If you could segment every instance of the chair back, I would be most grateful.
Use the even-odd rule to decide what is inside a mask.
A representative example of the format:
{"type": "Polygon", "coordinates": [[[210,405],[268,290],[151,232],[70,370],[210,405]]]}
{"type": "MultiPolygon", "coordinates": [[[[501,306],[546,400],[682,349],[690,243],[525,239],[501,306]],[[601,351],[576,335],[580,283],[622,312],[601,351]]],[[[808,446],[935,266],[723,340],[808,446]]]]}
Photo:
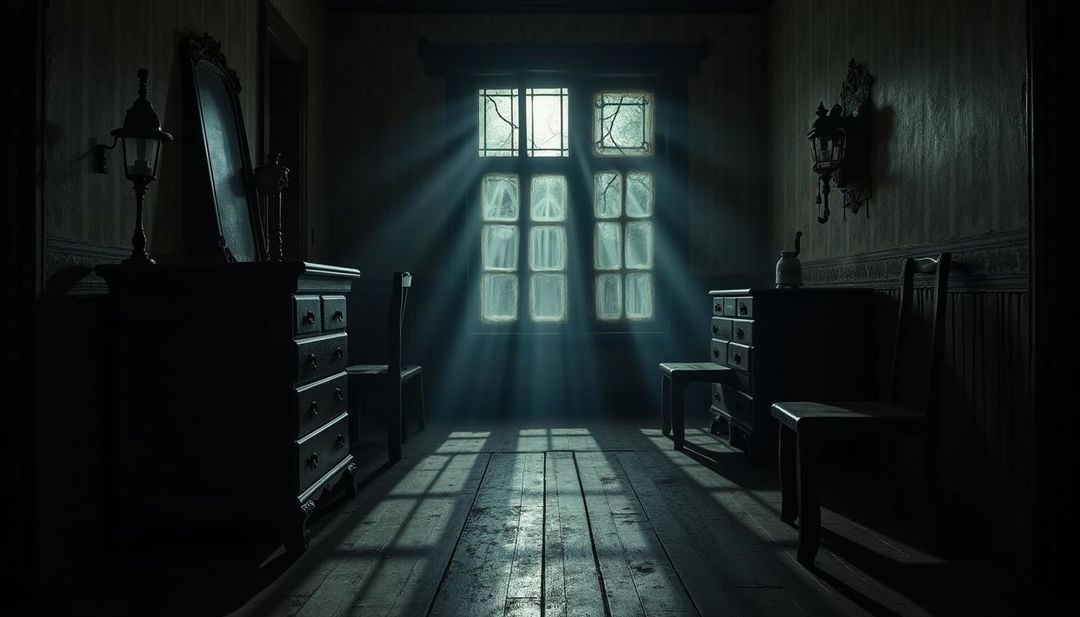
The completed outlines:
{"type": "Polygon", "coordinates": [[[404,319],[409,291],[411,287],[412,278],[410,272],[394,272],[392,279],[392,292],[388,315],[387,325],[388,341],[387,345],[388,353],[388,373],[392,376],[400,375],[403,364],[403,335],[404,319]]]}
{"type": "Polygon", "coordinates": [[[911,314],[914,292],[914,277],[916,273],[934,275],[932,328],[929,352],[928,380],[924,410],[928,417],[936,417],[940,379],[939,374],[944,342],[944,316],[947,298],[948,277],[951,260],[951,253],[942,253],[935,257],[907,258],[904,263],[895,342],[894,347],[890,393],[890,401],[895,403],[899,402],[901,387],[900,381],[901,364],[904,360],[903,354],[909,337],[907,332],[911,314]]]}

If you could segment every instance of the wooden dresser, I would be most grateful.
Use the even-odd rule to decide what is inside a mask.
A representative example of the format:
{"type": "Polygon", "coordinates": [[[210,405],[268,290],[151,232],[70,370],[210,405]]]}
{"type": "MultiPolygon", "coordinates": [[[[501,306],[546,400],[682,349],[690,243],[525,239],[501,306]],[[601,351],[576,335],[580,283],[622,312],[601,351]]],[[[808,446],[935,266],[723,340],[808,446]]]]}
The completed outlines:
{"type": "Polygon", "coordinates": [[[308,263],[238,263],[206,265],[100,266],[95,270],[109,283],[113,348],[112,358],[114,415],[111,422],[113,487],[120,531],[139,529],[150,534],[184,529],[226,533],[263,531],[283,540],[290,551],[302,551],[307,545],[307,519],[324,493],[337,486],[354,493],[356,466],[350,453],[347,378],[346,294],[360,274],[358,270],[308,263]]]}
{"type": "Polygon", "coordinates": [[[711,291],[712,311],[709,360],[735,369],[729,384],[712,384],[711,411],[714,417],[714,431],[720,432],[726,426],[731,442],[757,459],[775,453],[777,434],[776,422],[770,415],[770,407],[774,402],[788,400],[862,400],[875,398],[877,380],[873,290],[860,288],[806,288],[792,289],[755,288],[711,291]]]}

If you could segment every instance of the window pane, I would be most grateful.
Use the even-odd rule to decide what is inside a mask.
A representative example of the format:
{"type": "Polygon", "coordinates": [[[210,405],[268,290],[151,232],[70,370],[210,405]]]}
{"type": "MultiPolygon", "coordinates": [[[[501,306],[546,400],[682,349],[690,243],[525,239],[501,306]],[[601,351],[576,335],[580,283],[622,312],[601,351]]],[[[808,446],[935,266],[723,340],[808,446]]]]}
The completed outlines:
{"type": "Polygon", "coordinates": [[[596,312],[599,320],[616,320],[622,317],[623,302],[622,297],[622,276],[618,274],[599,274],[596,279],[596,312]]]}
{"type": "Polygon", "coordinates": [[[483,220],[488,221],[514,221],[518,220],[520,197],[519,177],[515,174],[486,174],[482,180],[482,196],[483,220]]]}
{"type": "Polygon", "coordinates": [[[568,92],[566,88],[545,88],[543,89],[526,89],[527,152],[528,156],[568,156],[568,92]]]}
{"type": "Polygon", "coordinates": [[[483,274],[481,284],[481,317],[484,322],[511,322],[517,320],[518,292],[518,277],[514,274],[483,274]]]}
{"type": "Polygon", "coordinates": [[[622,213],[622,176],[620,172],[614,171],[607,171],[594,174],[594,213],[597,218],[603,219],[620,217],[622,213]]]}
{"type": "Polygon", "coordinates": [[[651,155],[653,147],[653,122],[654,110],[651,94],[644,92],[599,92],[594,99],[594,152],[601,156],[644,156],[651,155]]]}
{"type": "Polygon", "coordinates": [[[627,268],[636,269],[651,269],[653,260],[652,222],[627,222],[625,259],[627,268]]]}
{"type": "Polygon", "coordinates": [[[535,271],[554,270],[554,271],[565,270],[567,254],[567,238],[565,230],[562,226],[535,226],[530,231],[530,268],[535,271]]]}
{"type": "Polygon", "coordinates": [[[516,226],[510,225],[484,225],[482,231],[482,255],[483,269],[489,271],[513,271],[517,270],[518,248],[518,230],[516,226]]]}
{"type": "Polygon", "coordinates": [[[627,176],[626,205],[627,216],[637,218],[648,217],[652,215],[654,198],[652,176],[650,172],[630,172],[627,176]]]}
{"type": "Polygon", "coordinates": [[[503,156],[513,156],[517,154],[518,134],[518,89],[480,89],[478,96],[478,153],[480,157],[503,156]]]}
{"type": "Polygon", "coordinates": [[[653,300],[652,277],[651,273],[627,273],[626,278],[626,315],[628,319],[650,319],[653,315],[653,300]]]}
{"type": "Polygon", "coordinates": [[[565,176],[559,175],[537,175],[532,178],[530,193],[530,215],[532,220],[545,222],[554,221],[565,221],[567,214],[567,185],[565,176]]]}
{"type": "Polygon", "coordinates": [[[621,224],[616,222],[598,222],[595,227],[594,246],[594,262],[597,270],[612,270],[619,269],[622,264],[622,243],[621,224]]]}
{"type": "Polygon", "coordinates": [[[565,322],[567,318],[567,300],[566,295],[567,285],[566,276],[562,274],[533,274],[530,279],[530,314],[534,322],[565,322]]]}

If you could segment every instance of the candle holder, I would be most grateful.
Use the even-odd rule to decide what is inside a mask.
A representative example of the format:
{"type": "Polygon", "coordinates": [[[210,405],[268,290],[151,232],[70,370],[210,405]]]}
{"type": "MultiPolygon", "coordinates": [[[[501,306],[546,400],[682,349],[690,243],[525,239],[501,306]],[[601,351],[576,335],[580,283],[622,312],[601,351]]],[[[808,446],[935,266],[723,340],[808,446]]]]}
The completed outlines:
{"type": "Polygon", "coordinates": [[[260,225],[269,261],[279,262],[283,260],[282,195],[288,185],[288,179],[289,169],[280,164],[281,152],[268,158],[266,165],[257,167],[254,171],[257,189],[261,197],[260,202],[260,225]]]}

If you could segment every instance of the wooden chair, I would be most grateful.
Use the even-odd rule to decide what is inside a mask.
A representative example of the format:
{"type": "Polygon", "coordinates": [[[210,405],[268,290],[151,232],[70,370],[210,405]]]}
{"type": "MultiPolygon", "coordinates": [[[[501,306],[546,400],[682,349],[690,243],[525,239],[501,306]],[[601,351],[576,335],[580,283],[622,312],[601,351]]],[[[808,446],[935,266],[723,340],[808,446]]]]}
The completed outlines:
{"type": "Polygon", "coordinates": [[[812,564],[820,543],[821,521],[818,491],[818,456],[830,442],[881,435],[892,437],[907,435],[923,435],[925,471],[931,506],[936,502],[938,487],[936,424],[940,366],[944,339],[944,313],[946,304],[950,253],[942,253],[938,257],[910,258],[905,261],[893,358],[889,400],[885,402],[846,402],[829,404],[816,402],[779,402],[772,405],[770,414],[779,421],[779,471],[781,490],[781,520],[790,524],[798,517],[798,544],[797,559],[804,564],[812,564]],[[922,410],[900,406],[900,371],[910,318],[914,273],[935,274],[928,380],[925,402],[922,410]]]}
{"type": "Polygon", "coordinates": [[[382,388],[388,395],[386,403],[389,459],[394,462],[401,458],[401,444],[405,442],[405,432],[406,418],[403,412],[403,387],[414,379],[418,382],[420,403],[418,419],[420,431],[424,429],[424,402],[423,371],[421,365],[403,365],[403,325],[408,295],[413,280],[409,272],[395,272],[393,276],[392,293],[387,322],[387,334],[388,364],[366,365],[352,365],[345,368],[351,382],[361,389],[382,388]]]}
{"type": "Polygon", "coordinates": [[[685,425],[684,392],[688,384],[696,382],[721,383],[725,381],[730,369],[719,364],[709,362],[705,363],[659,363],[662,374],[661,393],[661,405],[662,433],[669,437],[674,427],[674,449],[681,450],[685,442],[685,425]]]}

